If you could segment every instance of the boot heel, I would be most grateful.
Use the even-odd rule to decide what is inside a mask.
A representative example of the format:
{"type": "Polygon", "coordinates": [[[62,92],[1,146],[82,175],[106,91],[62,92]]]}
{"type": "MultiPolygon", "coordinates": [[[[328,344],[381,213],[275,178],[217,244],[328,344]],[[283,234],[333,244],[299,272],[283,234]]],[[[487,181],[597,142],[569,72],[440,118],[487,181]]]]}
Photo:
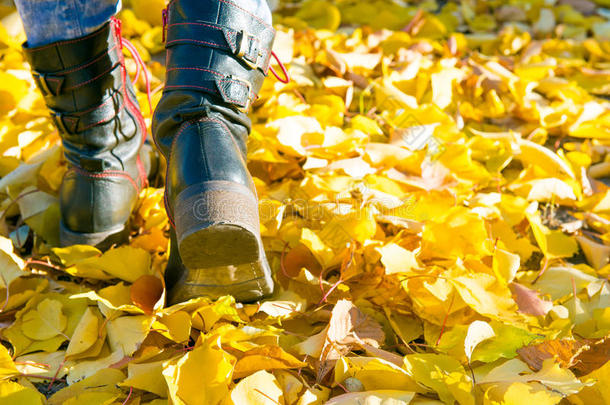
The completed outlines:
{"type": "Polygon", "coordinates": [[[250,189],[240,184],[227,181],[209,181],[188,187],[178,195],[175,201],[174,218],[179,253],[184,264],[188,270],[259,262],[264,255],[260,237],[257,199],[250,189]]]}

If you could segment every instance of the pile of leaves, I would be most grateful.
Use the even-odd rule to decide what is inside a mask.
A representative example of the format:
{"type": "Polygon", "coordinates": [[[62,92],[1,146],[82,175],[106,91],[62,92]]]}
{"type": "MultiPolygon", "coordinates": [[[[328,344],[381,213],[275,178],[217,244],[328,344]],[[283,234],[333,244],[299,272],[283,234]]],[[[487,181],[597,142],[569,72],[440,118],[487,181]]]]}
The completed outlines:
{"type": "MultiPolygon", "coordinates": [[[[274,297],[258,304],[240,304],[229,295],[212,302],[205,297],[166,307],[162,275],[168,255],[168,222],[164,211],[162,182],[143,191],[132,219],[133,232],[129,243],[103,252],[88,246],[57,247],[58,189],[66,167],[59,138],[19,49],[23,38],[13,7],[0,7],[0,234],[0,402],[27,404],[274,404],[293,405],[387,403],[398,404],[610,404],[610,218],[610,103],[610,4],[607,0],[460,1],[310,0],[306,2],[271,1],[278,33],[274,49],[291,74],[289,85],[268,78],[253,110],[248,163],[259,193],[262,235],[278,286],[274,297]]],[[[161,10],[164,1],[131,0],[122,11],[123,32],[139,50],[153,79],[153,105],[160,99],[164,76],[161,10]]],[[[137,95],[150,125],[148,102],[140,80],[137,95]]],[[[128,57],[128,69],[135,74],[135,62],[128,57]]]]}

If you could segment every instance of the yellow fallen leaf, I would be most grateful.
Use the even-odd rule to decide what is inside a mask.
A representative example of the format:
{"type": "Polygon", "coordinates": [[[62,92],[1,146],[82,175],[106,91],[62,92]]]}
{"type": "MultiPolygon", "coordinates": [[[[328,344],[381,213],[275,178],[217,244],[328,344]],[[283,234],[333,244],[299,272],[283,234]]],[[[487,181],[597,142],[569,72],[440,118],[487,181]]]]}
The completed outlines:
{"type": "Polygon", "coordinates": [[[237,362],[233,372],[234,378],[242,378],[261,370],[290,369],[307,367],[307,363],[301,361],[286,352],[278,346],[262,346],[246,351],[243,355],[237,362]]]}
{"type": "Polygon", "coordinates": [[[67,374],[69,366],[65,359],[65,351],[61,350],[52,353],[38,352],[25,355],[15,358],[15,364],[20,373],[24,375],[36,375],[38,377],[45,379],[62,378],[67,374]]]}
{"type": "Polygon", "coordinates": [[[29,338],[36,340],[47,340],[62,333],[66,327],[67,322],[67,318],[62,312],[62,303],[56,300],[46,298],[40,302],[35,309],[30,310],[23,315],[21,328],[24,334],[29,338]]]}
{"type": "Polygon", "coordinates": [[[235,307],[236,305],[234,297],[230,296],[224,296],[219,298],[216,302],[202,306],[192,313],[191,320],[194,327],[198,329],[207,331],[211,330],[218,321],[222,319],[239,323],[243,322],[238,313],[235,307]]]}
{"type": "Polygon", "coordinates": [[[122,387],[131,387],[154,393],[159,396],[165,398],[168,396],[167,384],[162,373],[164,361],[157,361],[157,362],[137,364],[129,362],[128,367],[128,378],[118,385],[122,387]]]}
{"type": "Polygon", "coordinates": [[[122,281],[117,284],[111,285],[96,291],[91,290],[84,293],[72,295],[72,298],[87,298],[97,302],[100,310],[105,317],[110,318],[115,316],[118,311],[125,312],[131,314],[142,314],[144,311],[132,303],[130,291],[130,286],[125,285],[122,281]]]}
{"type": "Polygon", "coordinates": [[[93,376],[101,370],[108,369],[113,365],[122,361],[125,357],[125,353],[120,349],[106,355],[101,355],[91,360],[88,359],[77,362],[69,368],[67,375],[66,380],[69,385],[73,385],[73,384],[89,377],[93,376]]]}
{"type": "Polygon", "coordinates": [[[150,264],[151,262],[150,254],[143,249],[135,248],[128,246],[123,246],[106,251],[100,256],[91,257],[78,261],[71,267],[73,271],[66,270],[74,275],[95,278],[107,279],[115,277],[130,282],[134,282],[140,277],[144,275],[149,275],[152,273],[150,264]],[[124,260],[129,256],[129,261],[124,260]]]}
{"type": "Polygon", "coordinates": [[[470,324],[468,328],[466,336],[464,342],[464,350],[467,358],[470,363],[471,357],[474,350],[480,343],[489,339],[495,337],[495,333],[491,326],[486,322],[477,320],[470,324]]]}
{"type": "Polygon", "coordinates": [[[53,248],[52,252],[60,261],[65,267],[69,267],[79,262],[92,257],[101,256],[102,252],[96,248],[92,246],[86,245],[72,245],[72,246],[61,248],[53,248]]]}
{"type": "Polygon", "coordinates": [[[16,382],[8,381],[0,381],[0,403],[9,404],[39,405],[45,404],[45,397],[34,388],[26,387],[16,382]]]}
{"type": "Polygon", "coordinates": [[[418,392],[422,392],[422,389],[416,382],[409,373],[402,368],[392,363],[378,358],[368,357],[342,357],[336,364],[334,372],[334,383],[341,383],[350,378],[355,378],[359,380],[366,391],[377,390],[402,390],[418,392]]]}
{"type": "Polygon", "coordinates": [[[322,0],[307,0],[295,15],[295,17],[299,18],[305,21],[314,28],[319,29],[326,29],[333,31],[337,29],[341,20],[341,13],[332,3],[322,0]]]}
{"type": "Polygon", "coordinates": [[[331,389],[321,386],[316,386],[311,388],[306,389],[299,399],[296,405],[322,405],[328,400],[331,393],[331,389]]]}
{"type": "Polygon", "coordinates": [[[156,321],[150,327],[170,339],[178,343],[183,343],[187,342],[190,336],[191,328],[191,317],[186,311],[177,311],[170,314],[159,316],[156,321]]]}
{"type": "Polygon", "coordinates": [[[167,383],[170,399],[174,404],[203,405],[215,405],[227,398],[232,378],[232,374],[235,358],[221,349],[218,342],[205,342],[177,360],[172,360],[163,364],[163,375],[167,383]]]}
{"type": "Polygon", "coordinates": [[[563,297],[573,292],[574,288],[578,291],[595,282],[597,278],[584,272],[580,269],[572,266],[552,266],[547,269],[543,275],[541,275],[534,286],[543,294],[549,294],[552,300],[556,300],[563,297]]]}
{"type": "Polygon", "coordinates": [[[93,392],[110,393],[117,396],[121,394],[121,390],[115,386],[126,378],[123,372],[117,369],[105,368],[98,371],[92,375],[80,381],[74,383],[54,393],[48,400],[49,405],[62,405],[68,400],[88,392],[93,392]]]}
{"type": "Polygon", "coordinates": [[[273,372],[276,378],[283,391],[285,403],[291,404],[297,402],[304,387],[304,383],[300,379],[289,372],[280,370],[273,372]]]}
{"type": "Polygon", "coordinates": [[[325,404],[330,405],[361,405],[365,404],[394,405],[408,405],[414,397],[416,393],[407,391],[389,390],[378,390],[376,391],[369,391],[354,393],[347,393],[334,397],[325,404]]]}
{"type": "Polygon", "coordinates": [[[13,361],[6,348],[3,345],[0,349],[0,379],[4,379],[8,377],[12,377],[17,375],[20,373],[17,369],[13,361]]]}
{"type": "Polygon", "coordinates": [[[517,359],[512,359],[488,372],[485,376],[477,380],[478,385],[491,382],[520,382],[525,383],[531,381],[537,381],[551,389],[566,395],[576,394],[588,384],[582,382],[577,379],[571,371],[560,368],[559,364],[555,362],[553,358],[544,360],[542,369],[537,372],[532,372],[524,363],[517,359]]]}
{"type": "Polygon", "coordinates": [[[420,267],[417,261],[415,252],[405,249],[394,243],[390,243],[382,247],[376,249],[381,255],[381,261],[385,268],[387,274],[400,273],[407,273],[412,269],[416,269],[420,267]]]}
{"type": "Polygon", "coordinates": [[[103,322],[101,315],[97,309],[88,307],[81,318],[71,338],[65,354],[66,358],[72,357],[83,354],[94,346],[99,346],[97,353],[92,353],[94,356],[98,354],[105,339],[105,331],[102,335],[100,328],[103,322]]]}
{"type": "Polygon", "coordinates": [[[231,391],[228,403],[234,405],[283,405],[284,401],[283,392],[275,376],[263,370],[261,370],[241,380],[231,391]]]}
{"type": "Polygon", "coordinates": [[[494,273],[499,280],[506,285],[507,284],[513,281],[520,266],[520,257],[517,255],[502,249],[496,249],[494,253],[492,267],[494,273]]]}
{"type": "MultiPolygon", "coordinates": [[[[3,330],[2,333],[5,338],[11,342],[16,356],[38,351],[53,352],[57,350],[63,342],[67,340],[72,334],[87,307],[87,299],[70,299],[69,296],[58,293],[35,294],[27,303],[25,307],[16,313],[16,320],[10,327],[3,330]],[[53,311],[58,305],[51,303],[50,306],[51,311],[57,316],[61,327],[61,320],[64,315],[67,320],[65,328],[61,333],[53,332],[51,328],[42,332],[44,336],[53,333],[52,338],[45,340],[37,340],[28,338],[22,330],[23,322],[22,317],[30,311],[36,311],[36,306],[44,300],[59,301],[61,305],[61,315],[53,311]]],[[[38,321],[43,322],[38,315],[32,314],[30,316],[34,326],[38,325],[38,321]]]]}
{"type": "Polygon", "coordinates": [[[461,69],[446,67],[437,73],[433,73],[430,77],[433,94],[432,98],[432,102],[442,109],[445,108],[451,104],[453,96],[453,82],[459,82],[465,75],[461,69]]]}
{"type": "Polygon", "coordinates": [[[486,316],[497,319],[504,319],[508,321],[513,321],[519,318],[514,313],[516,305],[508,286],[504,286],[496,282],[496,278],[484,273],[474,273],[472,274],[454,277],[449,281],[457,290],[463,300],[467,304],[475,311],[486,316]]]}
{"type": "Polygon", "coordinates": [[[405,356],[404,361],[404,366],[406,370],[414,379],[437,393],[443,402],[448,403],[456,401],[461,405],[474,405],[475,401],[472,392],[473,388],[471,379],[459,362],[453,358],[444,355],[430,354],[413,354],[405,356]]]}
{"type": "Polygon", "coordinates": [[[518,405],[524,403],[534,403],[538,405],[554,405],[563,399],[560,393],[547,390],[544,386],[517,382],[511,383],[495,384],[488,388],[484,397],[492,403],[499,403],[509,405],[518,405]]]}
{"type": "MultiPolygon", "coordinates": [[[[273,317],[277,317],[286,318],[297,314],[306,308],[307,301],[303,297],[292,291],[288,290],[286,291],[282,291],[276,300],[267,300],[261,304],[257,311],[263,312],[273,317]]],[[[307,249],[308,256],[312,257],[310,252],[307,249]]]]}
{"type": "Polygon", "coordinates": [[[525,162],[534,165],[539,166],[549,174],[555,176],[567,175],[571,178],[575,178],[573,171],[569,164],[563,160],[556,154],[547,148],[530,141],[521,139],[517,143],[521,153],[520,153],[519,158],[525,162]]]}
{"type": "Polygon", "coordinates": [[[106,322],[107,335],[110,346],[113,351],[120,350],[126,355],[132,355],[138,348],[147,335],[154,320],[153,316],[141,315],[134,316],[122,316],[116,319],[110,320],[106,322]]]}
{"type": "Polygon", "coordinates": [[[23,270],[24,266],[23,260],[13,252],[13,244],[11,240],[0,235],[0,287],[6,288],[10,285],[12,281],[26,274],[23,270]]]}
{"type": "Polygon", "coordinates": [[[333,217],[320,233],[319,235],[326,245],[334,249],[344,248],[349,243],[355,241],[362,243],[373,236],[376,231],[376,223],[371,209],[364,208],[359,211],[346,215],[333,217]]]}
{"type": "MultiPolygon", "coordinates": [[[[33,278],[19,278],[10,283],[9,293],[9,297],[4,310],[7,311],[18,308],[30,300],[34,296],[39,294],[48,287],[49,283],[47,279],[33,278]]],[[[2,291],[0,288],[0,296],[7,293],[2,291]]]]}
{"type": "Polygon", "coordinates": [[[583,236],[576,236],[576,240],[577,240],[588,262],[594,269],[599,270],[610,262],[610,247],[596,242],[583,236]]]}
{"type": "Polygon", "coordinates": [[[64,402],[64,405],[76,405],[85,403],[90,404],[102,404],[111,403],[118,398],[120,394],[116,393],[108,392],[85,392],[77,396],[71,398],[64,402]]]}
{"type": "Polygon", "coordinates": [[[309,249],[323,268],[327,267],[335,258],[335,255],[333,251],[321,238],[316,232],[312,230],[307,228],[301,229],[300,242],[309,249]]]}
{"type": "Polygon", "coordinates": [[[537,205],[534,203],[527,208],[526,215],[537,243],[546,258],[561,258],[573,256],[578,250],[578,245],[576,241],[559,230],[551,230],[542,223],[540,215],[536,209],[537,205]]]}
{"type": "Polygon", "coordinates": [[[28,85],[26,81],[19,79],[13,75],[5,72],[0,72],[0,80],[3,84],[2,90],[0,92],[0,98],[3,102],[0,102],[0,114],[4,115],[17,107],[18,102],[28,93],[28,85]]]}

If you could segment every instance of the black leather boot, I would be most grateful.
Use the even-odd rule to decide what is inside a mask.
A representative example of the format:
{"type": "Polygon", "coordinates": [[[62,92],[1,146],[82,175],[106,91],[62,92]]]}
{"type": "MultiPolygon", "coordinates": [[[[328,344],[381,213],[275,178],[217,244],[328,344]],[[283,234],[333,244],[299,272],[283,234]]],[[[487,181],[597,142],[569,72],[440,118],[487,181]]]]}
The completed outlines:
{"type": "Polygon", "coordinates": [[[120,31],[120,21],[114,19],[95,32],[83,37],[32,48],[24,44],[24,52],[31,65],[36,83],[43,95],[62,138],[65,156],[70,167],[64,177],[60,191],[61,222],[60,227],[60,241],[62,245],[85,244],[96,245],[102,249],[123,241],[128,235],[127,222],[140,190],[147,183],[146,168],[149,164],[147,153],[139,154],[146,137],[146,128],[130,81],[125,68],[120,31]]]}
{"type": "Polygon", "coordinates": [[[170,302],[177,302],[199,296],[216,297],[230,293],[239,301],[254,301],[272,293],[273,283],[260,236],[257,195],[246,165],[246,142],[251,126],[246,112],[266,77],[275,31],[268,23],[229,0],[173,0],[167,8],[167,60],[166,86],[153,118],[153,134],[158,147],[167,160],[167,170],[165,196],[167,212],[173,226],[170,259],[166,273],[170,302]]]}

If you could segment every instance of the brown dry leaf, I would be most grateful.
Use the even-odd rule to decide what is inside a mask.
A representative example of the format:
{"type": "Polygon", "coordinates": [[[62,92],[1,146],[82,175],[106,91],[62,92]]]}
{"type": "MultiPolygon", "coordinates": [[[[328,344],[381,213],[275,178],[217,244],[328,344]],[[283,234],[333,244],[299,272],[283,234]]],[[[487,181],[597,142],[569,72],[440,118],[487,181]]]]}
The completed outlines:
{"type": "Polygon", "coordinates": [[[557,361],[564,367],[569,368],[575,365],[574,355],[583,347],[584,343],[580,341],[568,339],[562,339],[560,340],[552,340],[537,344],[524,347],[517,350],[520,357],[532,368],[537,371],[541,369],[545,360],[553,358],[557,361]]]}
{"type": "Polygon", "coordinates": [[[385,336],[381,326],[375,321],[358,309],[351,301],[345,300],[339,300],[333,309],[329,323],[325,330],[304,342],[299,346],[303,347],[312,347],[315,353],[320,353],[319,357],[320,361],[318,368],[318,381],[324,378],[331,369],[334,362],[351,351],[354,346],[361,345],[368,345],[374,348],[378,348],[383,341],[385,336]]]}
{"type": "Polygon", "coordinates": [[[286,273],[289,277],[293,277],[297,276],[303,267],[315,274],[319,274],[321,270],[321,266],[309,249],[305,245],[299,244],[285,253],[283,264],[286,273]]]}
{"type": "Polygon", "coordinates": [[[519,308],[519,311],[526,314],[537,316],[544,316],[550,311],[554,304],[550,301],[544,300],[539,297],[539,293],[520,284],[512,282],[509,286],[514,296],[516,302],[519,308]]]}
{"type": "Polygon", "coordinates": [[[333,309],[329,323],[328,330],[326,334],[325,348],[323,350],[326,354],[325,359],[337,359],[342,355],[347,354],[353,345],[363,343],[377,348],[383,342],[385,335],[380,325],[370,317],[366,315],[361,311],[349,300],[339,300],[333,309]]]}
{"type": "Polygon", "coordinates": [[[143,275],[136,280],[130,287],[130,298],[133,303],[147,314],[152,314],[155,310],[160,308],[163,304],[165,292],[163,282],[157,277],[150,275],[143,275]]]}
{"type": "Polygon", "coordinates": [[[574,355],[572,368],[578,376],[589,374],[605,365],[610,359],[610,338],[607,337],[599,340],[587,340],[582,343],[584,343],[574,355]]]}

